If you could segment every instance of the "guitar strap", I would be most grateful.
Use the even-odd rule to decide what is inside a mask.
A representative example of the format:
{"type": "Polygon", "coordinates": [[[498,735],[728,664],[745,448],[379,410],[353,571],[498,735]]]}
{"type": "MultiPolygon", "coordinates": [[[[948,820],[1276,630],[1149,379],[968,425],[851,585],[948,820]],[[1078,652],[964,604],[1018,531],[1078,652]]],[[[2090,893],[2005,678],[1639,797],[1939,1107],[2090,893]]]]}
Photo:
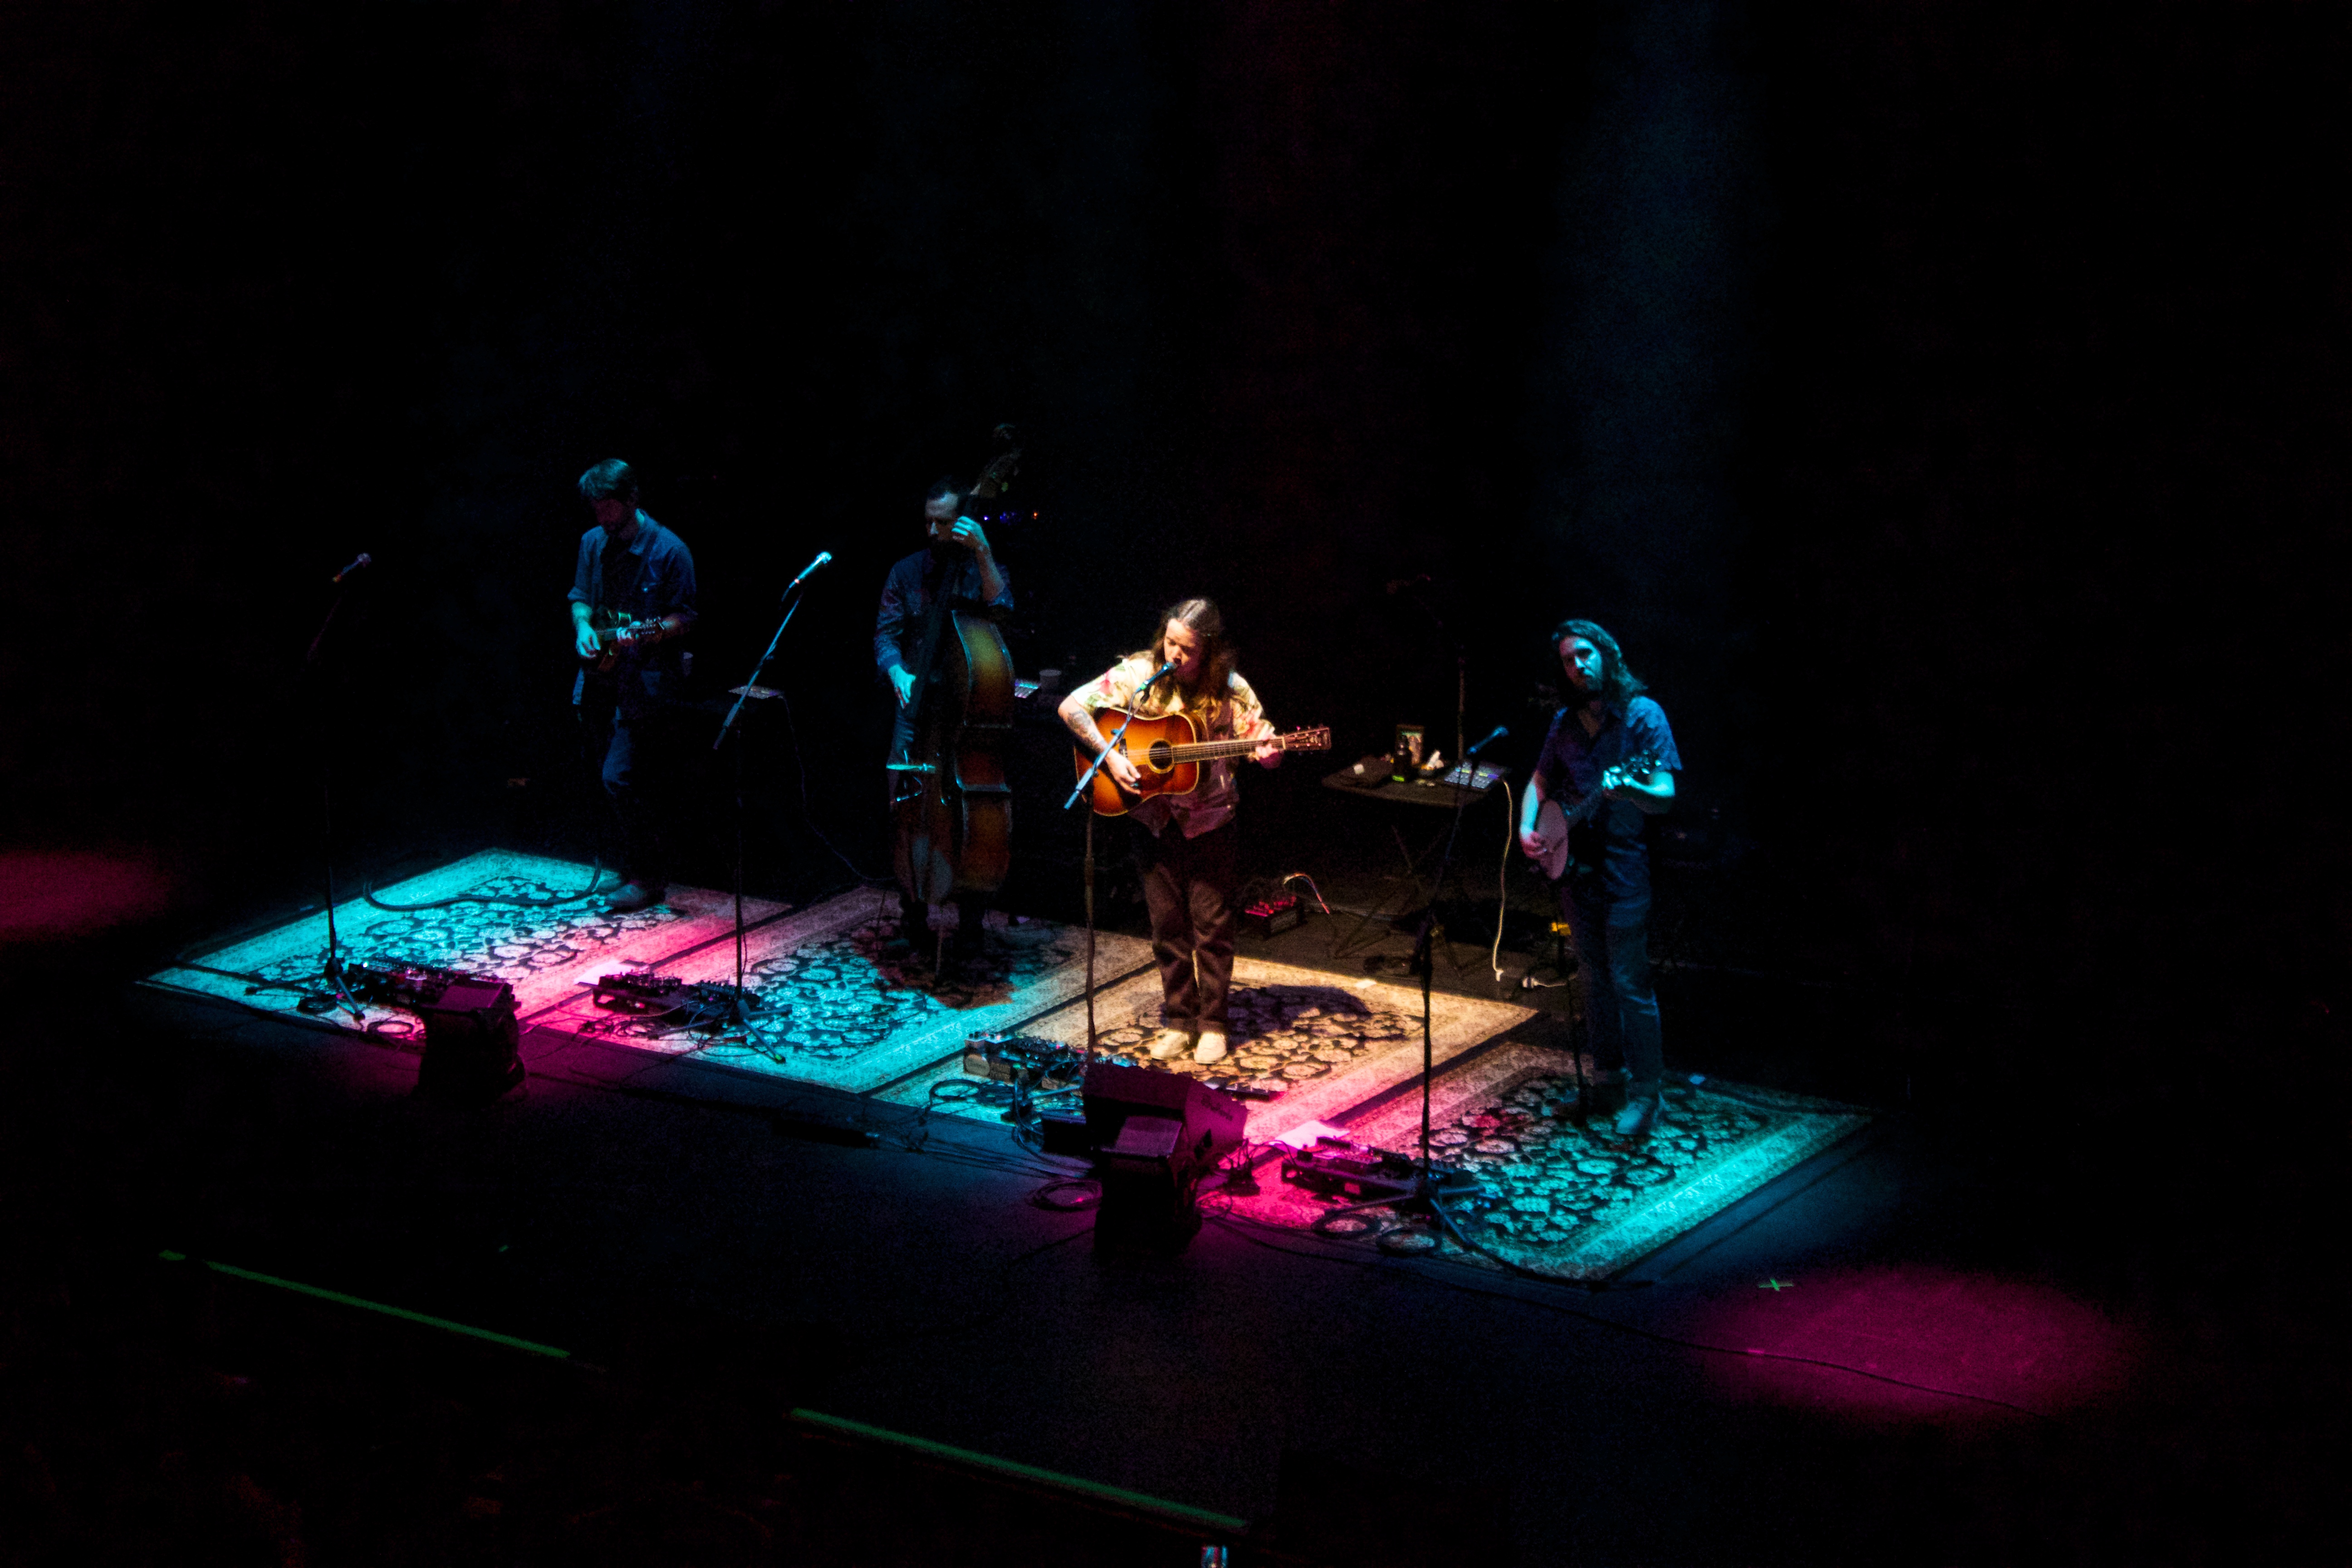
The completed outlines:
{"type": "MultiPolygon", "coordinates": [[[[623,608],[622,600],[631,587],[636,562],[628,546],[619,544],[608,535],[603,546],[601,595],[603,602],[598,607],[609,614],[616,614],[623,608]]],[[[638,538],[643,539],[642,523],[638,538]]]]}

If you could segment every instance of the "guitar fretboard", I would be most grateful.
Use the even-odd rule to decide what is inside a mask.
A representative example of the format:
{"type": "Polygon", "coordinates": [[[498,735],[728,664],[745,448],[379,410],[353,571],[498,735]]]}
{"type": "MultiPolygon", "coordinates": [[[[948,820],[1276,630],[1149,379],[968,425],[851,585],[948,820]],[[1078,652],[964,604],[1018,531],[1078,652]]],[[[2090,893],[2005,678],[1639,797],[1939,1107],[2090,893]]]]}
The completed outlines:
{"type": "MultiPolygon", "coordinates": [[[[1248,754],[1265,742],[1251,740],[1233,740],[1173,745],[1168,749],[1171,763],[1213,760],[1248,754]]],[[[1290,750],[1297,743],[1295,736],[1272,737],[1278,749],[1290,750]]]]}

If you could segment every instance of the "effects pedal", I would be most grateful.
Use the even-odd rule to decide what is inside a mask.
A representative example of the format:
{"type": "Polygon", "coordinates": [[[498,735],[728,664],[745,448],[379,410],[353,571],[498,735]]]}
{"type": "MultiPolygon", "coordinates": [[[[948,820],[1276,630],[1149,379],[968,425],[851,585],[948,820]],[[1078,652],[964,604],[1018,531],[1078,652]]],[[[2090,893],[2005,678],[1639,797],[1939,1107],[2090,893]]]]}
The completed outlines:
{"type": "Polygon", "coordinates": [[[618,972],[600,977],[592,983],[593,1005],[604,1009],[641,1014],[662,1014],[675,1011],[688,1003],[694,989],[690,984],[677,977],[647,973],[618,972]]]}
{"type": "Polygon", "coordinates": [[[1361,1201],[1408,1195],[1417,1188],[1417,1173],[1412,1160],[1402,1154],[1326,1140],[1283,1159],[1282,1180],[1321,1194],[1361,1201]]]}
{"type": "Polygon", "coordinates": [[[1282,894],[1259,900],[1246,905],[1242,910],[1242,922],[1245,930],[1261,938],[1266,938],[1296,928],[1303,923],[1306,912],[1296,896],[1282,894]]]}

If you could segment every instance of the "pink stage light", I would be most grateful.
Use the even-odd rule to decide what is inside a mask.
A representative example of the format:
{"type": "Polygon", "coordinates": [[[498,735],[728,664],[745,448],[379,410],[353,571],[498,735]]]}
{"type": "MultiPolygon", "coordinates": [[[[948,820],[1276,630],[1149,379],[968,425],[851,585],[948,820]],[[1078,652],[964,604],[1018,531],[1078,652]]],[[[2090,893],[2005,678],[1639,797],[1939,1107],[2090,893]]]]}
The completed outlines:
{"type": "Polygon", "coordinates": [[[71,851],[12,851],[0,854],[0,943],[50,941],[89,934],[108,928],[152,918],[168,907],[173,883],[153,865],[134,857],[71,851]]]}
{"type": "Polygon", "coordinates": [[[1710,1358],[1729,1393],[1869,1419],[1964,1420],[2001,1417],[2020,1409],[2051,1415],[2100,1400],[2129,1386],[2138,1358],[2139,1335],[2101,1311],[2048,1286],[1939,1268],[1901,1265],[1790,1274],[1724,1303],[1710,1316],[1701,1338],[1748,1355],[1710,1358]]]}

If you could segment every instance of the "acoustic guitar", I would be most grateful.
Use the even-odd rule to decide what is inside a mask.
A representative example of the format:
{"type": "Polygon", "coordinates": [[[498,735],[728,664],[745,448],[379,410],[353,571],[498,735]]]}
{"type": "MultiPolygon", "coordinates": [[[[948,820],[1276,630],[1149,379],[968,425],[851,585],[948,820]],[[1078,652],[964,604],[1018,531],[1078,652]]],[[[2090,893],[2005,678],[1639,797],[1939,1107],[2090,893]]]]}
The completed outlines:
{"type": "Polygon", "coordinates": [[[1570,830],[1591,817],[1608,799],[1606,790],[1646,777],[1658,768],[1659,758],[1654,753],[1642,753],[1605,769],[1599,788],[1564,811],[1556,800],[1548,797],[1538,809],[1536,829],[1544,837],[1545,848],[1535,859],[1548,879],[1558,883],[1569,869],[1570,830]]]}
{"type": "MultiPolygon", "coordinates": [[[[1260,740],[1201,741],[1192,718],[1181,712],[1152,719],[1108,707],[1096,711],[1094,721],[1107,745],[1115,746],[1142,774],[1136,791],[1123,791],[1106,771],[1097,773],[1090,785],[1093,808],[1099,816],[1125,815],[1138,801],[1166,794],[1187,795],[1198,787],[1201,764],[1222,758],[1244,757],[1269,742],[1285,751],[1328,751],[1331,743],[1329,727],[1309,728],[1260,740]]],[[[1076,773],[1082,778],[1092,764],[1092,759],[1073,747],[1076,773]]]]}

